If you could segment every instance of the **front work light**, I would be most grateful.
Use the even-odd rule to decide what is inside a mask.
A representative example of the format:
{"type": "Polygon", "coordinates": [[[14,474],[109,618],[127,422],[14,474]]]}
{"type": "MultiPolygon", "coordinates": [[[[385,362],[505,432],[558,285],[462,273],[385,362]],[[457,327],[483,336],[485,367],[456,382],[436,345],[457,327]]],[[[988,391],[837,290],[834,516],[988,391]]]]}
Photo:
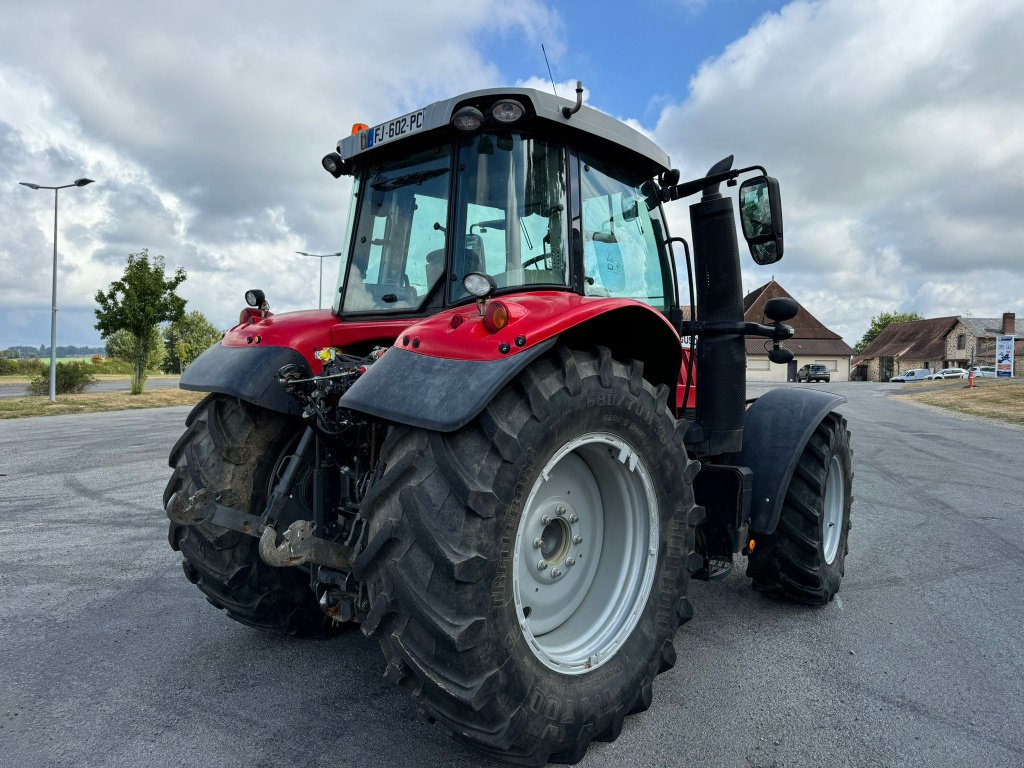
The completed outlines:
{"type": "Polygon", "coordinates": [[[245,292],[245,300],[248,305],[252,307],[257,308],[265,302],[265,295],[263,291],[259,289],[251,289],[245,292]]]}
{"type": "Polygon", "coordinates": [[[476,108],[469,106],[465,106],[458,110],[453,117],[452,123],[455,128],[461,131],[475,131],[480,127],[483,121],[483,114],[476,108]]]}
{"type": "Polygon", "coordinates": [[[469,272],[463,279],[463,286],[468,293],[478,299],[483,299],[489,296],[497,287],[493,279],[487,274],[476,272],[469,272]]]}
{"type": "Polygon", "coordinates": [[[344,172],[344,161],[340,155],[336,152],[332,152],[323,157],[322,162],[323,167],[335,178],[339,178],[344,172]]]}
{"type": "Polygon", "coordinates": [[[525,113],[524,107],[517,101],[509,99],[505,99],[497,101],[493,106],[491,112],[493,116],[498,122],[507,124],[518,121],[525,113]]]}

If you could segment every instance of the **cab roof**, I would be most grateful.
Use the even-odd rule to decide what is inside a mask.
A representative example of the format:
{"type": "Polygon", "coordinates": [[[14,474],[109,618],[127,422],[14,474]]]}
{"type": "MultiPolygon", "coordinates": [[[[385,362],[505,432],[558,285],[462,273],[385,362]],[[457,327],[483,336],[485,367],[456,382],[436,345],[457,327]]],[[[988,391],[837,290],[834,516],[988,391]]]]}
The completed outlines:
{"type": "MultiPolygon", "coordinates": [[[[375,146],[368,139],[375,127],[339,139],[337,150],[344,160],[350,160],[364,155],[375,154],[379,146],[389,146],[410,136],[420,136],[430,131],[449,127],[455,111],[468,103],[493,102],[503,98],[513,98],[525,103],[527,114],[534,113],[537,119],[548,121],[549,126],[579,134],[581,138],[594,137],[626,149],[653,163],[652,174],[671,168],[670,157],[649,138],[621,121],[585,105],[568,118],[563,116],[562,107],[574,107],[575,102],[545,92],[527,88],[496,88],[473,91],[430,104],[422,109],[409,113],[409,117],[422,115],[422,125],[399,139],[375,146]]],[[[389,120],[379,125],[386,126],[393,121],[389,120]]]]}

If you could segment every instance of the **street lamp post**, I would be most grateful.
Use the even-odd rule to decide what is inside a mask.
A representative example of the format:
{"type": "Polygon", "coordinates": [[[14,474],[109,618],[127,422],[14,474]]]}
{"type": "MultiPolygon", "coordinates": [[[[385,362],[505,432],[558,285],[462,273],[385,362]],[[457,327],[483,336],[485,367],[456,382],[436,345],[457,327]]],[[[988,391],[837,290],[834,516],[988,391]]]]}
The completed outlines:
{"type": "Polygon", "coordinates": [[[296,251],[297,254],[309,257],[314,257],[320,259],[320,277],[319,282],[318,309],[322,307],[322,288],[323,266],[323,259],[333,257],[337,257],[342,255],[342,253],[338,252],[327,254],[312,254],[304,252],[296,251]]]}
{"type": "Polygon", "coordinates": [[[95,181],[87,178],[80,178],[70,184],[61,186],[46,186],[21,181],[20,184],[34,190],[45,189],[54,191],[54,228],[53,251],[52,288],[51,327],[51,343],[49,393],[49,399],[52,403],[56,398],[56,328],[57,306],[57,232],[58,210],[58,196],[59,190],[74,187],[82,187],[95,181]]]}

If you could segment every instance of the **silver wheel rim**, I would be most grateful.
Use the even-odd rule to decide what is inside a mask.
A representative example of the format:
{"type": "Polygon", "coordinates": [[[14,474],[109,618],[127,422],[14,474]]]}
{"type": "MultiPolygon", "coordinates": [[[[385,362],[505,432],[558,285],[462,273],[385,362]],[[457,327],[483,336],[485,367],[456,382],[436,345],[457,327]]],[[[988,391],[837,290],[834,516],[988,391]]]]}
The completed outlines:
{"type": "Polygon", "coordinates": [[[845,498],[844,472],[838,457],[833,456],[830,461],[826,483],[823,514],[823,533],[822,537],[824,557],[826,564],[831,564],[836,557],[841,536],[845,498]]]}
{"type": "Polygon", "coordinates": [[[609,433],[588,433],[565,444],[547,462],[527,497],[519,523],[513,553],[513,593],[520,627],[534,655],[550,669],[566,674],[584,674],[611,659],[636,626],[652,589],[659,545],[659,517],[656,493],[648,468],[630,444],[609,433]]]}

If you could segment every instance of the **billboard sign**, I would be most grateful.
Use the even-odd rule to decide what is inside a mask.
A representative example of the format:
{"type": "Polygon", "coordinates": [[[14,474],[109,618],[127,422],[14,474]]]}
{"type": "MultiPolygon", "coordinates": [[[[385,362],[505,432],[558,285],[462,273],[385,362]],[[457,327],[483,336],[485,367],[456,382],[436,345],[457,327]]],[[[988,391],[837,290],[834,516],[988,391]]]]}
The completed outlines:
{"type": "Polygon", "coordinates": [[[996,336],[996,373],[997,377],[1012,377],[1014,364],[1014,336],[996,336]]]}

